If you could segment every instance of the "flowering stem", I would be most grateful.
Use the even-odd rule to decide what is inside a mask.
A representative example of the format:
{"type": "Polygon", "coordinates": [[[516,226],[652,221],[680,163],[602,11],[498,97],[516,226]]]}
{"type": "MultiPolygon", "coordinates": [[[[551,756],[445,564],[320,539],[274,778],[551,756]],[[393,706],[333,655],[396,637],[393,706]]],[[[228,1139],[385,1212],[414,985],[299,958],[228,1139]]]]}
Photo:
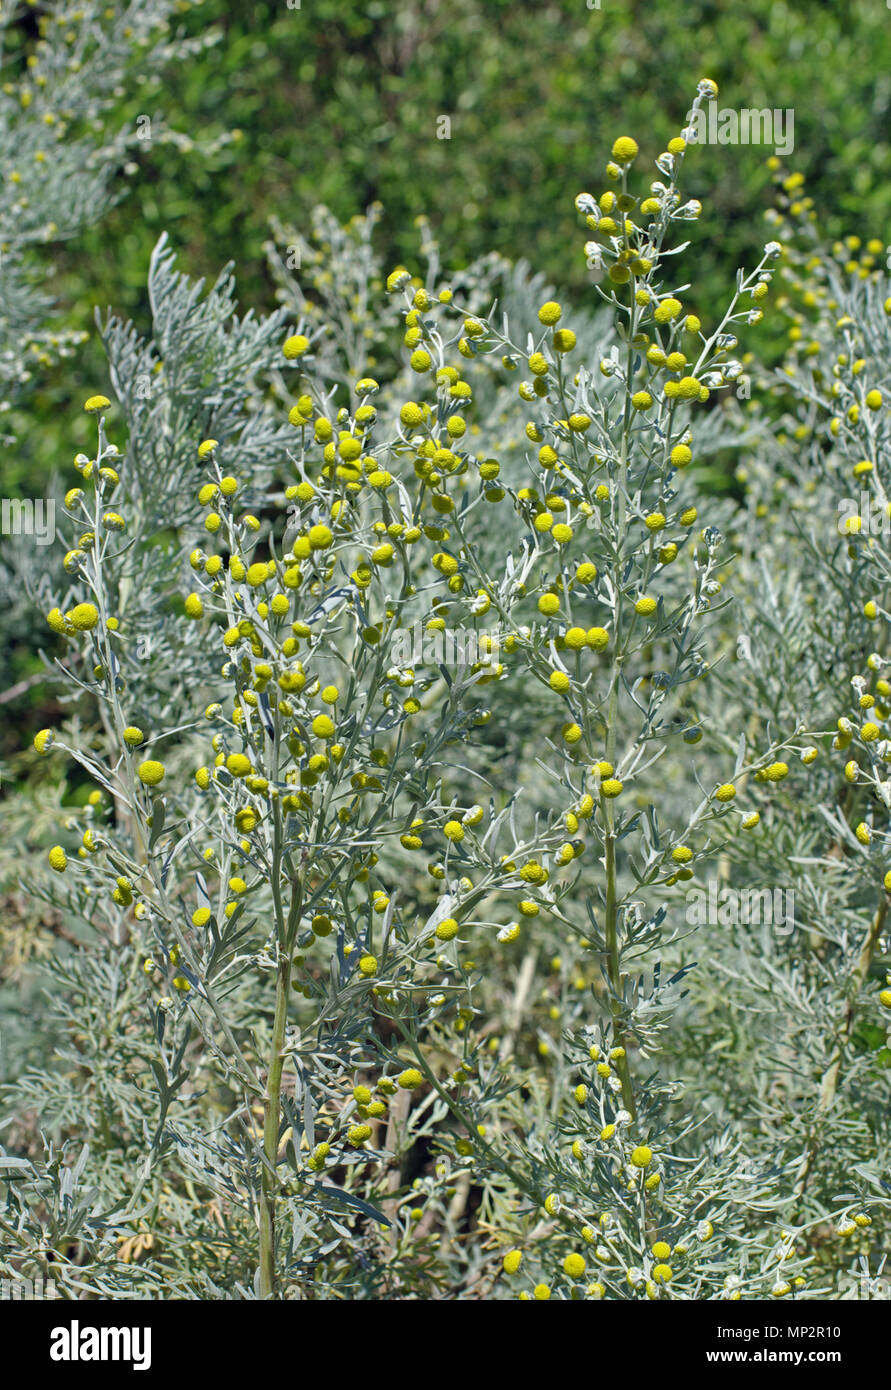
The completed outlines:
{"type": "MultiPolygon", "coordinates": [[[[163,916],[187,960],[190,951],[167,893],[164,879],[155,857],[151,854],[144,824],[145,812],[142,808],[132,759],[128,754],[124,759],[121,780],[126,785],[126,793],[120,800],[125,808],[128,827],[137,842],[139,862],[145,866],[152,881],[163,916]]],[[[112,676],[114,661],[107,619],[111,616],[101,555],[94,556],[90,576],[99,615],[97,643],[107,677],[107,700],[113,716],[113,732],[108,720],[106,703],[100,702],[100,711],[109,739],[114,731],[116,747],[125,747],[124,732],[126,722],[120,702],[116,683],[112,676]]],[[[223,1014],[209,980],[204,980],[203,992],[235,1061],[234,1071],[247,1090],[259,1090],[250,1075],[250,1068],[223,1014]]],[[[98,430],[97,460],[104,458],[105,448],[102,418],[98,430]]],[[[97,489],[93,525],[99,533],[100,501],[97,489]]]]}
{"type": "MultiPolygon", "coordinates": [[[[626,368],[626,398],[620,457],[620,505],[618,511],[616,550],[617,559],[614,567],[615,619],[614,639],[615,654],[612,666],[606,723],[606,758],[611,763],[615,758],[619,692],[623,648],[622,641],[622,579],[620,558],[625,528],[626,473],[630,430],[630,377],[631,369],[630,340],[633,335],[634,317],[634,299],[629,312],[632,321],[629,331],[629,356],[626,368]]],[[[607,972],[610,988],[610,1008],[616,1045],[626,1047],[622,1015],[623,994],[618,932],[618,907],[615,824],[612,803],[601,799],[603,809],[606,882],[605,915],[605,939],[607,959],[607,972]]],[[[617,1070],[622,1088],[623,1106],[634,1119],[636,1113],[626,1049],[625,1055],[617,1059],[617,1070]]]]}

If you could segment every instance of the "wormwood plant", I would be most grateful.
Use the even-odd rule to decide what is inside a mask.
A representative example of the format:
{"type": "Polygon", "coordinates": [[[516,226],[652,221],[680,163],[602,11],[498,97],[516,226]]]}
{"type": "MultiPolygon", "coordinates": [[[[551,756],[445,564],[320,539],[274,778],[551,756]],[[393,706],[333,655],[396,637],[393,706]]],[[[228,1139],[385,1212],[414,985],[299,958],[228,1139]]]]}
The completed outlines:
{"type": "MultiPolygon", "coordinates": [[[[719,519],[730,525],[729,505],[696,496],[697,441],[723,437],[707,409],[741,381],[737,336],[758,325],[782,249],[776,241],[738,282],[723,319],[705,328],[674,271],[672,236],[702,211],[680,188],[687,144],[678,134],[657,161],[658,178],[640,195],[632,137],[615,140],[602,194],[578,196],[594,290],[610,319],[591,358],[553,298],[513,320],[487,301],[492,265],[445,286],[431,246],[423,279],[400,266],[386,276],[387,324],[402,324],[404,361],[381,371],[362,351],[387,333],[358,331],[376,293],[367,242],[368,287],[316,278],[325,314],[281,280],[286,307],[266,320],[237,319],[227,276],[203,299],[160,246],[152,266],[153,338],[110,319],[103,328],[118,406],[95,394],[96,446],[65,498],[67,592],[35,594],[66,646],[67,720],[36,737],[36,754],[67,759],[87,785],[33,893],[58,912],[70,939],[50,963],[55,1063],[28,1069],[9,1093],[17,1118],[8,1170],[4,1267],[53,1274],[65,1295],[298,1298],[459,1297],[690,1299],[835,1295],[845,1260],[807,1241],[836,1211],[827,1135],[838,1085],[849,1087],[849,1115],[831,1136],[876,1144],[870,1067],[847,1071],[856,1001],[879,954],[886,902],[853,969],[848,937],[867,897],[867,874],[845,884],[847,921],[832,927],[819,885],[807,901],[812,978],[832,997],[842,961],[852,1011],[809,1033],[809,1075],[792,1063],[802,1024],[778,1033],[776,1066],[758,1057],[767,994],[802,978],[800,943],[781,956],[769,933],[690,923],[684,894],[716,864],[726,883],[748,856],[776,876],[783,853],[782,800],[793,754],[807,766],[826,717],[759,683],[727,692],[719,664],[735,638],[719,519]],[[20,1115],[34,1106],[51,1145],[43,1155],[20,1115]],[[499,430],[475,418],[481,399],[497,402],[499,430]]],[[[851,1231],[872,1241],[885,1200],[879,1171],[841,1199],[851,1231]]],[[[320,231],[336,248],[366,230],[336,231],[320,213],[320,231]]],[[[715,98],[715,83],[702,80],[694,107],[715,98]]]]}

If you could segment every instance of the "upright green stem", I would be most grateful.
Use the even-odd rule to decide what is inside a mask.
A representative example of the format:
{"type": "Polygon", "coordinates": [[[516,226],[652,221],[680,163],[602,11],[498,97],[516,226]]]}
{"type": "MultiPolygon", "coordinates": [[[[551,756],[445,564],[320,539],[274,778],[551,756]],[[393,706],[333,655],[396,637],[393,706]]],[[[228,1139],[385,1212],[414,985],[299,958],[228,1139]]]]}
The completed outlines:
{"type": "MultiPolygon", "coordinates": [[[[617,1045],[626,1046],[622,1018],[622,983],[619,951],[617,921],[618,913],[616,867],[616,841],[611,808],[608,808],[605,838],[606,887],[606,913],[605,936],[607,956],[607,971],[610,987],[610,1006],[613,1022],[613,1032],[617,1045]]],[[[621,1083],[624,1107],[634,1119],[635,1107],[627,1054],[617,1059],[617,1071],[621,1083]]]]}
{"type": "MultiPolygon", "coordinates": [[[[281,1111],[281,1084],[284,1061],[283,1057],[290,989],[293,945],[296,937],[303,904],[302,880],[292,883],[292,896],[286,920],[281,889],[284,852],[284,832],[280,801],[274,802],[271,880],[276,925],[277,967],[275,1010],[264,1101],[264,1123],[259,1230],[259,1281],[261,1298],[269,1298],[275,1292],[275,1219],[278,1182],[277,1165],[281,1111]]],[[[275,782],[279,779],[281,741],[280,716],[276,710],[271,772],[275,782]]]]}
{"type": "MultiPolygon", "coordinates": [[[[634,303],[632,299],[629,333],[629,353],[626,368],[626,405],[620,456],[620,490],[617,531],[617,561],[614,567],[614,589],[616,596],[614,636],[614,656],[611,674],[606,725],[606,758],[612,763],[616,755],[616,730],[622,657],[622,621],[621,552],[625,529],[626,479],[630,424],[630,378],[632,358],[630,344],[634,326],[634,303]]],[[[602,799],[606,877],[605,933],[607,975],[610,988],[610,1009],[613,1022],[613,1035],[618,1046],[625,1048],[625,1034],[622,1017],[622,999],[623,995],[618,926],[618,904],[615,823],[612,803],[602,799]]],[[[617,1070],[622,1088],[623,1106],[634,1119],[636,1113],[627,1052],[617,1060],[617,1070]]]]}
{"type": "Polygon", "coordinates": [[[284,1048],[291,973],[290,951],[280,942],[278,946],[278,964],[276,990],[276,1004],[264,1102],[264,1128],[259,1231],[260,1298],[268,1298],[275,1291],[275,1213],[277,1186],[277,1163],[280,1123],[281,1084],[284,1060],[283,1053],[284,1048]]]}

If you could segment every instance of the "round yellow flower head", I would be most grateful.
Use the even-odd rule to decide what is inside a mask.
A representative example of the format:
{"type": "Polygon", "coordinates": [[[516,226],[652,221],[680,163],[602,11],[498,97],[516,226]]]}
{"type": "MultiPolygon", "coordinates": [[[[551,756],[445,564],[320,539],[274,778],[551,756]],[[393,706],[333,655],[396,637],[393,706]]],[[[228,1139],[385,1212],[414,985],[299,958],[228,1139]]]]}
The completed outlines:
{"type": "Polygon", "coordinates": [[[562,315],[562,309],[559,303],[552,301],[548,301],[542,305],[538,311],[538,317],[540,322],[546,326],[553,326],[558,322],[562,315]]]}
{"type": "Polygon", "coordinates": [[[311,526],[308,536],[309,542],[312,549],[323,549],[328,547],[332,544],[333,537],[332,533],[328,527],[322,524],[311,526]]]}
{"type": "Polygon", "coordinates": [[[652,1151],[648,1146],[644,1145],[635,1148],[631,1155],[630,1161],[633,1166],[640,1169],[644,1169],[649,1166],[653,1156],[652,1151]]]}
{"type": "Polygon", "coordinates": [[[218,442],[214,439],[206,439],[199,444],[198,449],[199,458],[203,460],[213,453],[218,446],[218,442]]]}
{"type": "Polygon", "coordinates": [[[100,394],[89,397],[84,404],[84,409],[87,413],[96,414],[100,413],[110,407],[110,400],[105,396],[100,394]]]}
{"type": "Polygon", "coordinates": [[[59,846],[54,846],[49,852],[48,857],[48,861],[51,867],[58,872],[64,872],[67,865],[67,858],[63,847],[59,846]]]}
{"type": "Polygon", "coordinates": [[[140,764],[137,770],[137,775],[144,785],[151,787],[158,786],[163,781],[166,769],[161,762],[154,760],[146,760],[140,764]]]}
{"type": "Polygon", "coordinates": [[[91,603],[82,603],[75,606],[67,615],[70,622],[75,629],[82,631],[90,630],[96,626],[99,616],[97,608],[91,603]]]}
{"type": "Polygon", "coordinates": [[[618,138],[613,144],[611,153],[614,160],[621,164],[626,165],[631,163],[639,152],[639,146],[632,137],[624,136],[618,138]]]}
{"type": "Polygon", "coordinates": [[[136,726],[129,726],[124,729],[122,737],[124,741],[129,747],[133,747],[137,746],[144,741],[144,734],[142,730],[136,726]]]}
{"type": "Polygon", "coordinates": [[[418,1088],[422,1084],[423,1080],[421,1072],[415,1068],[409,1068],[405,1070],[396,1078],[397,1084],[402,1090],[413,1090],[418,1088]]]}
{"type": "Polygon", "coordinates": [[[301,334],[296,334],[288,337],[283,345],[282,351],[286,359],[290,360],[294,360],[306,353],[310,345],[308,338],[301,334]]]}
{"type": "Polygon", "coordinates": [[[523,1256],[521,1251],[515,1249],[506,1253],[503,1259],[503,1270],[509,1275],[516,1274],[521,1265],[523,1256]]]}
{"type": "Polygon", "coordinates": [[[564,1272],[571,1278],[576,1279],[580,1278],[584,1275],[586,1267],[586,1261],[583,1255],[579,1253],[571,1253],[565,1259],[563,1265],[564,1272]]]}
{"type": "Polygon", "coordinates": [[[387,276],[386,287],[388,292],[392,293],[404,287],[410,283],[411,277],[409,271],[403,266],[399,266],[387,276]]]}

